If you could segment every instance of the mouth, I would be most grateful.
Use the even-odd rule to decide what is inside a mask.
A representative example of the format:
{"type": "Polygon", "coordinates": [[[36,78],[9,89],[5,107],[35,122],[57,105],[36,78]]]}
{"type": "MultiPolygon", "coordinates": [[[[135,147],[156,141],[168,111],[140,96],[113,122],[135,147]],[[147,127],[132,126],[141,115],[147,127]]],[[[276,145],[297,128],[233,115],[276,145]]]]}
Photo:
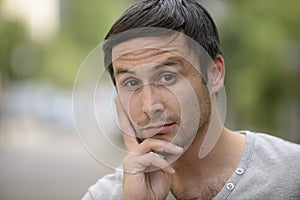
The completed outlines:
{"type": "Polygon", "coordinates": [[[144,132],[149,132],[158,134],[161,133],[165,133],[169,131],[170,131],[171,127],[172,129],[175,124],[174,122],[170,122],[172,123],[168,123],[160,125],[151,125],[146,127],[141,130],[144,132]]]}
{"type": "Polygon", "coordinates": [[[142,137],[138,137],[142,140],[146,140],[144,139],[150,138],[157,139],[166,140],[166,134],[170,133],[172,130],[173,132],[176,125],[176,123],[174,122],[170,122],[170,123],[154,125],[150,125],[145,127],[140,131],[140,136],[142,137]]]}

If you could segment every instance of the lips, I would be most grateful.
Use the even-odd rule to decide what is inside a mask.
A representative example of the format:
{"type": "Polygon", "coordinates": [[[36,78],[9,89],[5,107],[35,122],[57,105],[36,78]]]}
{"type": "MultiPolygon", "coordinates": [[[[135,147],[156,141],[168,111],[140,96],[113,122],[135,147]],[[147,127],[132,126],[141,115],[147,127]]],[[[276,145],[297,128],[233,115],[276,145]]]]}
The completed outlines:
{"type": "Polygon", "coordinates": [[[176,123],[172,122],[171,123],[167,123],[162,125],[148,125],[147,127],[143,128],[141,132],[145,139],[146,138],[152,137],[158,134],[162,134],[167,133],[171,131],[171,129],[173,129],[176,123]]]}

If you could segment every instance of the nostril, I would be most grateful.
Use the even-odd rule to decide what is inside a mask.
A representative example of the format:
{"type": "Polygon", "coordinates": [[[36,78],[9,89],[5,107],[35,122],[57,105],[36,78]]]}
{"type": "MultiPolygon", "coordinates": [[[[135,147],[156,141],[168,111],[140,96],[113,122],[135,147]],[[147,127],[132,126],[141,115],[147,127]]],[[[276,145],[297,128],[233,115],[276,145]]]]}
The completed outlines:
{"type": "Polygon", "coordinates": [[[165,110],[163,106],[160,104],[156,104],[152,105],[149,109],[149,116],[151,119],[156,118],[157,118],[163,114],[165,110]]]}

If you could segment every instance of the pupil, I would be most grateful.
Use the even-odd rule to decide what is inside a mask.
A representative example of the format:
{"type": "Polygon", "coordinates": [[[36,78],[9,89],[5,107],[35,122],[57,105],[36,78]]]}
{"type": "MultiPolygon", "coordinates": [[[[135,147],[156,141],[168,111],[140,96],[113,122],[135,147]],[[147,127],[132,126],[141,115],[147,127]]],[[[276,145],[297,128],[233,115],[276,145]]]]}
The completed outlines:
{"type": "Polygon", "coordinates": [[[165,79],[166,81],[170,81],[172,78],[172,76],[170,75],[165,75],[165,79]]]}

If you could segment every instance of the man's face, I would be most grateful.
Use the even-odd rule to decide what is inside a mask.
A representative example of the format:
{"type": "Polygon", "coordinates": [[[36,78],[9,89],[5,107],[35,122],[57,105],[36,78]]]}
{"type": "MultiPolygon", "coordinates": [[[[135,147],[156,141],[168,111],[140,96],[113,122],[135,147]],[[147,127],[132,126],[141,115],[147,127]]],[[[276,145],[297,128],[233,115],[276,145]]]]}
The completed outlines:
{"type": "Polygon", "coordinates": [[[185,148],[191,144],[200,128],[209,121],[211,109],[210,95],[200,73],[199,61],[187,45],[184,37],[175,35],[167,37],[146,37],[129,40],[117,45],[113,49],[113,69],[116,81],[116,85],[121,102],[136,132],[136,136],[141,141],[147,138],[154,138],[169,141],[185,148]]]}

